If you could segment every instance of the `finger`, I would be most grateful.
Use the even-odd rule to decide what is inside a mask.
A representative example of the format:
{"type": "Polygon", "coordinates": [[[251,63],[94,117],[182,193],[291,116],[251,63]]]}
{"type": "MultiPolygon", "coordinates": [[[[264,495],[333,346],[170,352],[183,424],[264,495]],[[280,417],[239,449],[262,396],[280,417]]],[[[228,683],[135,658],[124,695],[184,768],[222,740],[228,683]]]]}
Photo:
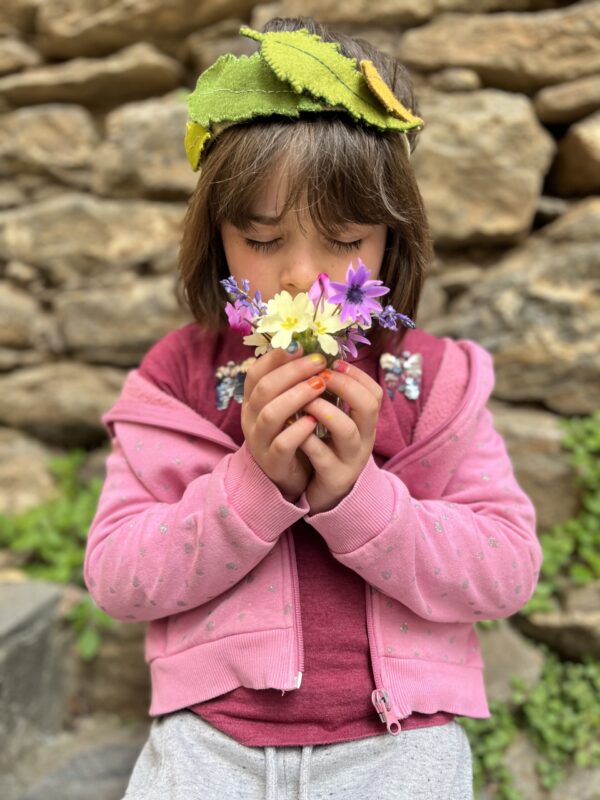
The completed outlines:
{"type": "Polygon", "coordinates": [[[303,350],[300,344],[295,353],[290,353],[286,350],[281,348],[274,348],[256,360],[247,371],[244,383],[244,399],[249,398],[255,386],[263,376],[282,365],[302,357],[303,350]]]}
{"type": "Polygon", "coordinates": [[[246,396],[246,400],[252,412],[256,415],[268,404],[294,386],[319,372],[323,370],[326,360],[324,356],[314,353],[291,361],[285,362],[264,374],[246,396]]]}
{"type": "Polygon", "coordinates": [[[347,365],[351,368],[343,373],[333,369],[331,377],[328,382],[328,391],[340,397],[348,409],[348,414],[357,426],[361,437],[366,437],[371,435],[376,424],[383,395],[383,391],[380,386],[361,370],[351,365],[347,365]]]}
{"type": "Polygon", "coordinates": [[[313,416],[309,414],[304,414],[295,419],[290,419],[283,429],[273,441],[272,446],[272,451],[274,455],[293,454],[312,433],[316,427],[317,419],[313,416]]]}
{"type": "MultiPolygon", "coordinates": [[[[254,424],[254,430],[255,438],[259,446],[266,449],[270,447],[275,437],[285,426],[287,420],[299,411],[308,403],[325,390],[327,382],[314,374],[306,380],[302,380],[271,400],[258,411],[254,424]]],[[[260,393],[260,388],[258,385],[254,393],[256,395],[260,393]]]]}
{"type": "Polygon", "coordinates": [[[359,383],[376,397],[380,401],[383,395],[383,391],[380,385],[375,381],[363,370],[338,358],[333,364],[331,369],[336,374],[344,375],[359,383]]]}
{"type": "Polygon", "coordinates": [[[327,447],[333,450],[336,456],[340,461],[345,463],[355,456],[361,444],[361,434],[354,420],[347,414],[323,397],[318,397],[303,408],[326,427],[330,435],[330,442],[327,447]]]}

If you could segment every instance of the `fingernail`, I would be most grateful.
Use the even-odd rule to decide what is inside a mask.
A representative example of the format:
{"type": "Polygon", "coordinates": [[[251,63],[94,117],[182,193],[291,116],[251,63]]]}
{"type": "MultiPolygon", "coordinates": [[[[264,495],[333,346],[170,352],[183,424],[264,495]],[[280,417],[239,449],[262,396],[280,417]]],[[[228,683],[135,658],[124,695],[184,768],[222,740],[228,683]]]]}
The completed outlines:
{"type": "Polygon", "coordinates": [[[293,354],[297,352],[299,348],[299,344],[296,340],[292,340],[291,342],[286,349],[289,354],[293,354]]]}
{"type": "Polygon", "coordinates": [[[309,359],[312,363],[317,364],[322,364],[322,365],[326,364],[326,357],[321,353],[314,353],[309,356],[309,359]]]}
{"type": "Polygon", "coordinates": [[[350,369],[350,365],[346,362],[342,360],[337,360],[333,363],[332,367],[334,370],[339,371],[343,373],[347,373],[350,369]]]}
{"type": "Polygon", "coordinates": [[[322,380],[326,382],[331,378],[332,374],[331,370],[327,369],[318,374],[318,375],[322,380]]]}
{"type": "Polygon", "coordinates": [[[317,376],[314,376],[307,381],[307,382],[312,388],[316,390],[320,390],[325,387],[325,383],[322,379],[317,376]]]}

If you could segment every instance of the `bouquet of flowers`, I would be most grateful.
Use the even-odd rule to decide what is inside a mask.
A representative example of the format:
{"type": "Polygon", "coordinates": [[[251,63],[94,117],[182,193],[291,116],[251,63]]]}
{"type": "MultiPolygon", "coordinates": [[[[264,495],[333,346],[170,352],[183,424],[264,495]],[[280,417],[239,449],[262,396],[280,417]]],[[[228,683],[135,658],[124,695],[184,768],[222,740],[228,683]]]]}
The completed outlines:
{"type": "MultiPolygon", "coordinates": [[[[331,281],[326,273],[321,273],[310,289],[293,297],[286,291],[281,291],[265,304],[257,290],[251,297],[249,281],[243,279],[241,289],[234,277],[220,281],[230,299],[225,308],[230,326],[244,335],[244,343],[255,347],[255,356],[259,356],[274,348],[288,348],[293,340],[302,345],[304,353],[321,352],[326,356],[328,368],[336,358],[357,357],[357,344],[371,344],[363,333],[371,327],[374,320],[382,327],[396,331],[398,323],[413,329],[416,324],[407,316],[398,312],[390,304],[384,307],[375,299],[389,292],[381,280],[370,280],[370,271],[359,258],[357,268],[348,265],[345,283],[331,281]]],[[[327,433],[318,426],[315,432],[322,437],[327,433]]],[[[330,399],[337,404],[338,398],[332,394],[330,399]]]]}

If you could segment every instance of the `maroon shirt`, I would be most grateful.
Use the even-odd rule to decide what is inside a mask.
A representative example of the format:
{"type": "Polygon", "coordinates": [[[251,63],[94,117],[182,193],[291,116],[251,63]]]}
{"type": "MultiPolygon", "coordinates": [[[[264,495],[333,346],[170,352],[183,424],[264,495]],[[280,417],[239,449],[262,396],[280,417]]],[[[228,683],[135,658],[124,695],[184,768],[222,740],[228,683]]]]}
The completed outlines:
{"type": "MultiPolygon", "coordinates": [[[[359,575],[336,560],[317,531],[301,519],[292,528],[297,561],[305,658],[301,688],[284,694],[274,689],[258,690],[241,687],[193,706],[189,709],[242,744],[254,746],[315,745],[354,740],[388,733],[369,699],[375,686],[370,657],[366,623],[365,582],[359,575]]],[[[229,361],[240,362],[252,355],[253,350],[243,344],[241,335],[230,331],[218,336],[208,335],[193,323],[167,335],[150,350],[140,365],[140,373],[164,391],[185,403],[229,435],[240,446],[243,440],[239,403],[232,397],[226,409],[217,410],[215,370],[229,361]],[[211,360],[212,385],[207,386],[193,365],[201,358],[211,360]]],[[[423,369],[419,398],[410,400],[400,393],[392,402],[386,394],[382,403],[373,455],[378,466],[411,442],[414,428],[427,399],[443,353],[444,340],[418,330],[411,333],[411,350],[422,353],[423,369]]],[[[445,724],[455,716],[442,710],[434,714],[413,713],[400,722],[403,730],[445,724]]],[[[367,347],[359,352],[356,364],[384,387],[380,368],[367,347]]]]}

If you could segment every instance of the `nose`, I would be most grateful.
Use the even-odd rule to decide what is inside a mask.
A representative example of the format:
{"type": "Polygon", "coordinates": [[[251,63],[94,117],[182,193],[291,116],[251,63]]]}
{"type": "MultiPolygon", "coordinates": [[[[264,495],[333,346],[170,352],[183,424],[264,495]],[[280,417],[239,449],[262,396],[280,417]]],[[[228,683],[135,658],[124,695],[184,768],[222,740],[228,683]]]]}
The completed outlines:
{"type": "Polygon", "coordinates": [[[287,263],[281,274],[281,290],[286,290],[293,296],[303,292],[308,292],[320,273],[324,271],[322,262],[308,247],[300,252],[296,252],[287,263]]]}

